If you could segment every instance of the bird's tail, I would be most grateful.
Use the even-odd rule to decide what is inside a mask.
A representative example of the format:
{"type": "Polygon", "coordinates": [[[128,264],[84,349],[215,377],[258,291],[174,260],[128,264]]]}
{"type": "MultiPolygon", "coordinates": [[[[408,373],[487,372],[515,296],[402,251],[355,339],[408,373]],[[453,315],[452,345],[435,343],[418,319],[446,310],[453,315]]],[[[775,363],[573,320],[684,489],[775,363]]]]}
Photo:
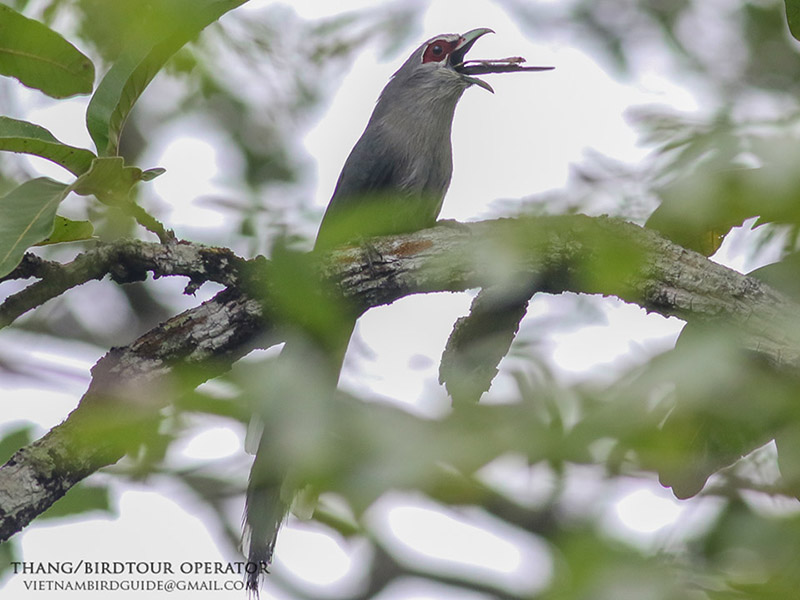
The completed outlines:
{"type": "MultiPolygon", "coordinates": [[[[293,498],[299,489],[289,489],[285,482],[287,473],[276,465],[286,464],[286,459],[272,455],[279,446],[269,437],[276,434],[276,424],[261,421],[248,434],[246,445],[257,446],[246,493],[245,532],[248,559],[246,585],[249,592],[257,596],[262,574],[266,573],[271,563],[279,531],[289,511],[293,498]]],[[[287,343],[278,359],[269,389],[263,392],[277,398],[291,401],[294,409],[316,402],[327,403],[333,397],[346,350],[355,325],[355,318],[341,320],[335,336],[331,336],[322,344],[287,343]]],[[[256,413],[255,422],[259,421],[263,415],[256,413]]]]}
{"type": "Polygon", "coordinates": [[[281,495],[281,481],[269,480],[262,475],[268,470],[264,468],[263,462],[269,454],[259,448],[252,466],[246,494],[245,517],[245,534],[248,539],[246,578],[246,589],[257,597],[261,575],[267,573],[272,560],[279,530],[287,514],[289,508],[281,495]]]}

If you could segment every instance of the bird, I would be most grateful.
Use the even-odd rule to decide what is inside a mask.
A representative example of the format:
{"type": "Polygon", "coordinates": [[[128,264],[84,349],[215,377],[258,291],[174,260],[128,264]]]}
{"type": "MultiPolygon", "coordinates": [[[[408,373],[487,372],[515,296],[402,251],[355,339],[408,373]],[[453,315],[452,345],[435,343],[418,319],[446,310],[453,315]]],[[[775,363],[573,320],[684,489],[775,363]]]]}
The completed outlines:
{"type": "MultiPolygon", "coordinates": [[[[474,74],[501,72],[549,70],[553,67],[523,67],[519,57],[489,61],[465,61],[466,55],[478,39],[493,31],[488,28],[476,28],[461,34],[442,34],[432,37],[417,48],[393,75],[380,94],[367,125],[345,162],[320,225],[314,247],[314,253],[322,253],[339,246],[376,236],[412,232],[436,225],[453,171],[451,133],[456,106],[466,89],[477,86],[493,93],[493,88],[474,74]]],[[[257,448],[246,496],[246,527],[249,531],[248,565],[267,565],[271,562],[279,529],[289,509],[275,477],[264,477],[262,470],[267,464],[267,440],[262,438],[257,448]]],[[[337,329],[336,340],[326,349],[331,388],[335,388],[357,314],[337,329]]],[[[247,588],[257,594],[262,569],[254,568],[248,571],[247,588]]],[[[288,342],[281,355],[291,352],[288,342]]]]}

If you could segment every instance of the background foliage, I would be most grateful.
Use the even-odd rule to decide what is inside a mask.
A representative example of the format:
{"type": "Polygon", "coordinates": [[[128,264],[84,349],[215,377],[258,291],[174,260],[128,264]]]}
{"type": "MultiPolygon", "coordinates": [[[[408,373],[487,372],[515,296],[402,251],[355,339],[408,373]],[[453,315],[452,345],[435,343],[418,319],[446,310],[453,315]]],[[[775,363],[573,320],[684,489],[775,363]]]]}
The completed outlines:
{"type": "MultiPolygon", "coordinates": [[[[476,408],[433,420],[353,403],[350,411],[296,402],[269,407],[278,469],[286,464],[325,493],[314,517],[322,527],[371,544],[359,590],[341,590],[341,597],[371,597],[390,585],[413,577],[499,597],[591,598],[671,598],[789,598],[797,596],[800,517],[795,500],[800,482],[796,373],[779,373],[741,349],[735,333],[724,325],[685,327],[675,348],[612,380],[566,384],[549,369],[541,339],[564,324],[532,320],[524,328],[506,368],[517,384],[513,394],[490,392],[483,401],[503,405],[488,414],[476,408]],[[552,572],[539,589],[521,591],[462,569],[401,558],[362,515],[392,489],[420,493],[442,506],[473,507],[542,543],[552,572]],[[621,541],[603,528],[611,495],[622,486],[659,477],[681,497],[695,496],[710,475],[755,449],[755,453],[716,474],[694,503],[712,515],[670,539],[621,541]],[[515,493],[480,469],[492,463],[513,464],[512,477],[529,481],[526,493],[515,493]]],[[[416,41],[425,4],[385,2],[373,8],[320,21],[305,21],[277,4],[245,19],[234,10],[242,1],[125,0],[16,0],[0,6],[0,73],[20,80],[3,79],[0,97],[0,165],[0,276],[12,270],[30,245],[45,243],[36,253],[65,261],[85,247],[126,236],[169,239],[169,223],[158,223],[162,202],[147,187],[162,171],[148,161],[157,138],[174,125],[198,119],[220,133],[223,152],[242,166],[228,175],[229,193],[205,200],[225,213],[227,223],[195,240],[229,247],[242,255],[271,254],[274,246],[306,248],[319,216],[309,204],[309,162],[297,140],[320,110],[340,74],[369,42],[394,55],[416,41]],[[15,90],[21,83],[56,98],[93,92],[86,119],[94,148],[67,147],[44,129],[26,122],[15,90]],[[41,155],[67,169],[61,181],[37,177],[17,152],[41,155]],[[41,57],[31,65],[15,59],[23,54],[41,57]],[[53,56],[60,66],[47,72],[53,56]]],[[[518,212],[613,212],[652,227],[685,246],[711,255],[730,228],[757,219],[752,253],[768,242],[779,248],[777,261],[754,274],[798,300],[798,133],[800,78],[796,3],[771,0],[577,0],[543,3],[497,0],[529,35],[585,48],[621,81],[634,81],[653,66],[700,97],[702,110],[685,115],[657,106],[636,107],[629,112],[651,154],[637,165],[622,164],[596,153],[587,155],[564,190],[542,197],[522,198],[504,206],[518,212]]],[[[206,387],[182,390],[141,451],[110,470],[118,479],[140,480],[164,475],[180,482],[206,503],[231,550],[238,542],[244,471],[219,462],[188,469],[169,454],[170,445],[210,418],[244,422],[250,405],[269,388],[302,399],[294,387],[304,376],[275,377],[260,356],[206,387]]],[[[68,292],[2,332],[16,342],[54,348],[68,339],[103,351],[134,339],[183,307],[187,301],[148,282],[120,287],[106,281],[96,288],[106,313],[125,317],[97,320],[68,292]]],[[[93,481],[70,491],[45,517],[113,509],[106,488],[93,481]]],[[[0,377],[57,382],[59,371],[24,355],[0,355],[0,377]]],[[[9,427],[0,440],[0,456],[6,457],[33,437],[30,426],[9,427]]],[[[565,297],[565,323],[593,322],[593,304],[565,297]]],[[[277,576],[271,583],[302,596],[301,583],[277,576]]],[[[611,255],[598,273],[620,269],[611,255]]],[[[15,556],[14,542],[1,546],[6,557],[15,556]]],[[[17,282],[2,283],[11,294],[17,282]]]]}

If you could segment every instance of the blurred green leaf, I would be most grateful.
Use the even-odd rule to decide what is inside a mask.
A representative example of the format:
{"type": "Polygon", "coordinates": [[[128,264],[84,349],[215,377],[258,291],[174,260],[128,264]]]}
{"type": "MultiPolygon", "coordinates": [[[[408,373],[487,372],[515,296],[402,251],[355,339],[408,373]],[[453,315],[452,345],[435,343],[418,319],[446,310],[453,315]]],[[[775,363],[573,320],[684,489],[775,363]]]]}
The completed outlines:
{"type": "Polygon", "coordinates": [[[800,302],[800,253],[796,252],[784,256],[780,261],[765,266],[750,272],[748,275],[761,281],[791,298],[796,302],[800,302]]]}
{"type": "Polygon", "coordinates": [[[92,238],[94,231],[92,223],[88,221],[76,221],[57,215],[54,222],[54,226],[52,234],[42,241],[35,245],[39,246],[50,245],[60,243],[87,240],[92,238]]]}
{"type": "Polygon", "coordinates": [[[0,4],[0,74],[15,77],[26,86],[38,89],[46,94],[55,98],[62,98],[91,92],[94,80],[94,67],[91,61],[61,36],[41,23],[24,17],[7,6],[0,4]]]}
{"type": "Polygon", "coordinates": [[[688,498],[699,493],[711,475],[731,465],[772,439],[800,417],[795,400],[800,389],[800,383],[793,373],[780,372],[757,355],[744,349],[741,331],[722,322],[710,323],[691,322],[684,327],[675,348],[655,358],[642,368],[632,380],[609,390],[606,412],[590,413],[576,429],[588,443],[605,435],[620,441],[619,455],[632,450],[646,468],[658,472],[661,485],[671,487],[676,498],[688,498]],[[659,398],[650,408],[644,406],[644,398],[659,398]]]}
{"type": "Polygon", "coordinates": [[[49,160],[65,168],[78,177],[89,169],[95,156],[91,151],[63,144],[46,129],[38,125],[28,122],[0,116],[0,150],[36,155],[49,160]]]}
{"type": "Polygon", "coordinates": [[[16,539],[12,539],[0,544],[0,579],[2,579],[6,573],[10,572],[13,566],[12,563],[20,560],[18,545],[16,539]]]}
{"type": "Polygon", "coordinates": [[[707,165],[661,189],[662,203],[649,218],[646,225],[679,244],[708,256],[714,253],[731,228],[741,225],[747,219],[758,216],[758,224],[771,223],[800,224],[800,176],[792,164],[800,155],[800,143],[792,139],[773,138],[751,142],[761,163],[757,168],[729,168],[717,170],[707,165]]]}
{"type": "Polygon", "coordinates": [[[746,219],[760,214],[758,201],[743,184],[747,176],[740,170],[714,171],[708,164],[703,167],[660,190],[661,203],[647,220],[646,226],[658,232],[681,246],[709,256],[717,250],[730,229],[741,224],[746,219]]]}
{"type": "Polygon", "coordinates": [[[678,572],[668,565],[654,560],[631,548],[607,538],[588,527],[572,527],[554,541],[562,560],[556,562],[552,586],[540,597],[544,600],[585,600],[592,599],[637,600],[645,597],[649,600],[673,600],[691,598],[690,591],[697,587],[695,583],[674,576],[678,572]]]}
{"type": "Polygon", "coordinates": [[[723,215],[716,223],[711,219],[704,221],[698,216],[687,215],[687,204],[691,204],[691,199],[686,198],[686,202],[664,202],[654,211],[646,222],[646,226],[685,248],[693,250],[705,256],[711,256],[719,249],[725,237],[733,227],[740,225],[748,217],[726,219],[723,215]]]}
{"type": "Polygon", "coordinates": [[[0,276],[7,274],[16,267],[29,247],[45,239],[52,233],[57,209],[60,203],[69,192],[69,186],[48,178],[38,178],[24,183],[0,199],[0,276]]]}
{"type": "Polygon", "coordinates": [[[10,459],[13,454],[26,445],[33,439],[32,434],[33,429],[30,425],[26,425],[8,433],[4,433],[0,441],[0,464],[4,464],[10,459]]]}
{"type": "Polygon", "coordinates": [[[104,486],[88,485],[84,483],[79,483],[71,488],[63,497],[53,504],[50,508],[40,515],[39,519],[54,519],[94,511],[100,511],[110,513],[114,512],[111,506],[108,488],[104,486]]]}
{"type": "Polygon", "coordinates": [[[207,26],[229,11],[244,3],[247,0],[173,0],[162,4],[163,11],[157,17],[160,21],[156,26],[157,35],[125,50],[100,83],[88,106],[86,117],[87,126],[100,156],[115,156],[118,152],[119,142],[124,124],[136,101],[169,58],[207,26]]]}
{"type": "Polygon", "coordinates": [[[270,299],[275,311],[275,317],[300,337],[310,340],[322,350],[337,355],[343,353],[337,360],[342,358],[344,350],[341,346],[342,341],[347,342],[355,320],[355,314],[351,306],[320,277],[319,265],[315,256],[291,250],[279,243],[273,249],[271,259],[267,266],[266,282],[280,282],[280,285],[269,285],[265,292],[270,299]]]}

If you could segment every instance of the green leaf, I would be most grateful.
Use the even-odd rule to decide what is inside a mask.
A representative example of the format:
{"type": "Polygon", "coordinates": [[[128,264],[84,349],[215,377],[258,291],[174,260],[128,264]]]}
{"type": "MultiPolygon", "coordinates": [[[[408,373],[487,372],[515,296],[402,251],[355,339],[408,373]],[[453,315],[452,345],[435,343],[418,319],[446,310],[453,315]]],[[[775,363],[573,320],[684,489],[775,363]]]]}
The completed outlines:
{"type": "Polygon", "coordinates": [[[96,510],[111,513],[115,512],[111,509],[108,487],[92,486],[84,484],[79,484],[74,486],[59,500],[38,517],[42,519],[59,518],[96,510]]]}
{"type": "Polygon", "coordinates": [[[54,226],[52,234],[47,238],[35,245],[41,246],[67,242],[81,241],[91,239],[93,235],[94,231],[92,223],[88,221],[76,221],[57,215],[54,222],[54,226]]]}
{"type": "Polygon", "coordinates": [[[0,544],[0,578],[5,578],[6,574],[13,572],[13,563],[20,561],[20,550],[18,546],[18,542],[14,539],[12,539],[0,544]]]}
{"type": "Polygon", "coordinates": [[[90,59],[83,54],[61,36],[38,21],[28,19],[7,6],[0,4],[0,74],[17,78],[20,82],[29,87],[35,88],[54,98],[62,98],[91,92],[94,80],[94,67],[90,59]]]}
{"type": "Polygon", "coordinates": [[[79,195],[94,195],[98,200],[107,205],[119,208],[125,213],[135,218],[138,223],[155,234],[163,241],[173,236],[161,223],[136,203],[131,197],[130,193],[134,185],[140,181],[153,179],[165,170],[157,168],[144,172],[137,167],[125,166],[123,157],[98,157],[93,162],[89,171],[77,179],[70,188],[79,195]]]}
{"type": "Polygon", "coordinates": [[[150,181],[160,176],[166,172],[166,169],[162,167],[157,167],[146,170],[142,173],[141,179],[144,181],[150,181]]]}
{"type": "Polygon", "coordinates": [[[38,125],[31,123],[6,117],[0,117],[0,150],[21,153],[36,155],[51,161],[63,167],[78,176],[88,171],[95,156],[91,151],[63,144],[46,129],[38,125]]]}
{"type": "Polygon", "coordinates": [[[152,28],[159,33],[126,50],[103,78],[89,104],[86,116],[87,127],[100,155],[113,156],[118,153],[119,140],[125,122],[134,105],[145,89],[171,56],[206,27],[230,10],[242,4],[247,0],[173,0],[165,4],[165,11],[158,17],[162,20],[152,28]]]}
{"type": "Polygon", "coordinates": [[[47,238],[52,233],[57,207],[70,190],[69,186],[48,178],[38,178],[25,182],[0,199],[0,277],[6,275],[18,265],[27,248],[47,238]]]}
{"type": "Polygon", "coordinates": [[[800,0],[786,0],[785,3],[786,6],[787,20],[791,34],[796,39],[800,40],[800,0]]]}
{"type": "Polygon", "coordinates": [[[94,160],[90,169],[75,182],[72,187],[73,191],[80,195],[92,195],[105,204],[113,206],[118,206],[128,201],[130,191],[134,185],[142,179],[143,171],[136,167],[125,166],[123,157],[101,157],[94,160]]]}

